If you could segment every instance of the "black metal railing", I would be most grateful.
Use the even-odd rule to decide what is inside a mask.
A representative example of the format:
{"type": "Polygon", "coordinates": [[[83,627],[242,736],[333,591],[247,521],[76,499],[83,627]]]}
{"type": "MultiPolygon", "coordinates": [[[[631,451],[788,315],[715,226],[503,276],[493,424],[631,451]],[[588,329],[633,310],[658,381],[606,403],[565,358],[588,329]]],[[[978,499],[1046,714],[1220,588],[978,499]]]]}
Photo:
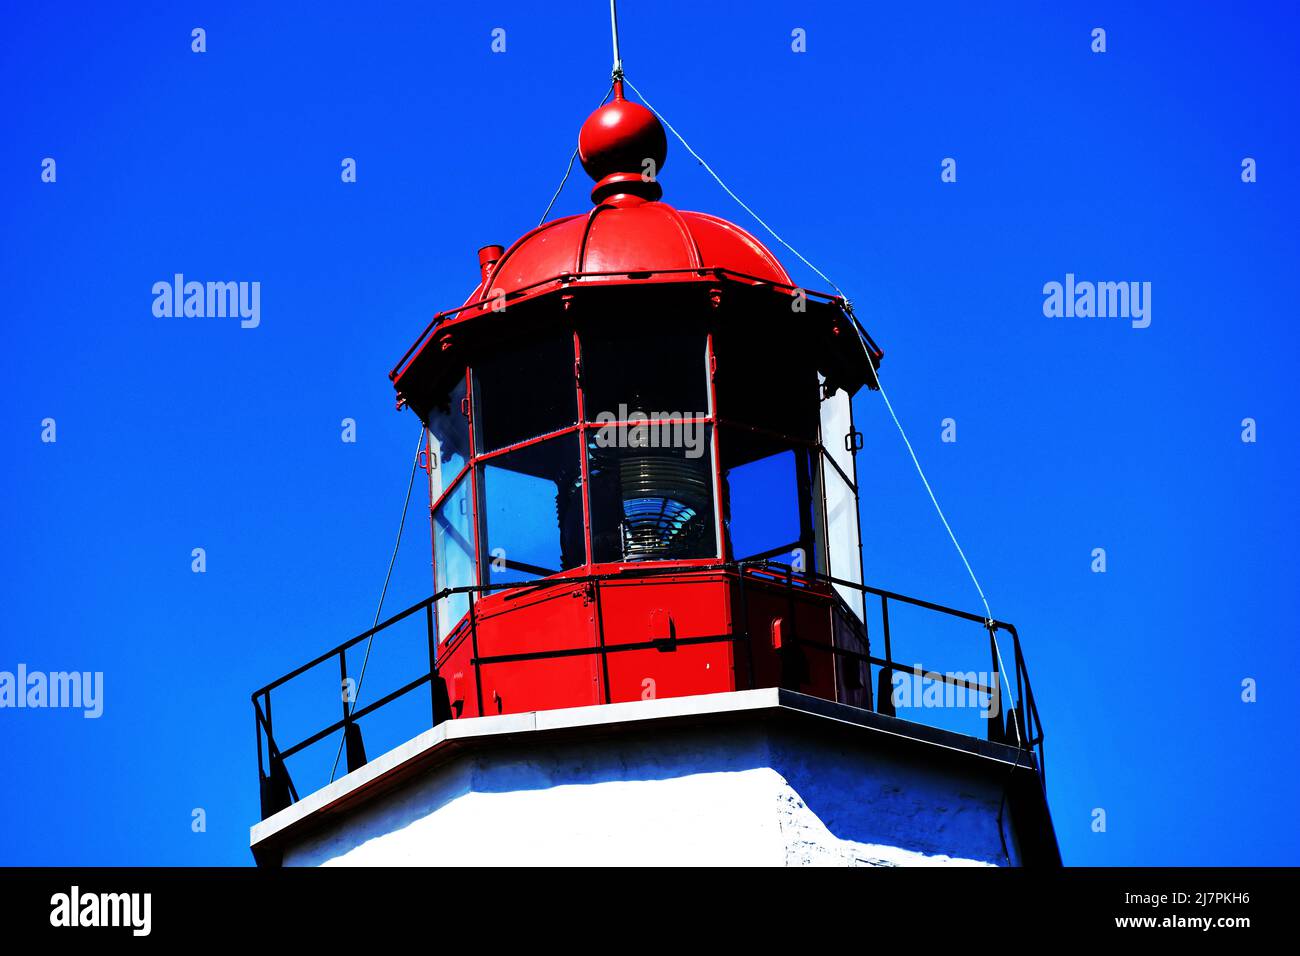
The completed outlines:
{"type": "MultiPolygon", "coordinates": [[[[895,674],[913,672],[998,701],[987,717],[987,739],[1034,753],[1039,774],[1044,772],[1043,732],[1018,633],[1013,625],[923,600],[842,579],[800,571],[764,558],[704,565],[644,567],[598,574],[549,578],[531,582],[445,588],[311,660],[253,693],[263,819],[300,799],[285,761],[342,730],[348,773],[365,764],[366,758],[358,721],[402,697],[428,684],[431,727],[453,717],[444,678],[440,675],[433,610],[437,602],[457,594],[471,594],[468,613],[448,637],[448,645],[463,635],[469,640],[479,714],[483,713],[481,669],[486,665],[600,654],[607,703],[609,699],[608,654],[642,650],[670,650],[677,646],[730,642],[748,648],[749,686],[754,687],[755,636],[750,629],[748,589],[757,583],[781,584],[792,598],[800,589],[821,590],[856,627],[863,651],[788,636],[789,642],[866,666],[866,709],[895,718],[893,692],[895,674]],[[424,611],[428,671],[362,707],[341,692],[341,717],[290,746],[279,748],[274,734],[272,692],[333,659],[338,661],[340,688],[348,686],[347,650],[424,611]],[[599,592],[602,583],[667,575],[721,572],[733,575],[739,584],[741,629],[732,633],[686,637],[667,635],[642,642],[606,644],[599,592]],[[598,640],[594,646],[480,657],[477,639],[476,595],[509,589],[505,599],[510,601],[547,588],[581,585],[592,587],[598,640]],[[900,663],[895,657],[890,615],[891,604],[908,606],[974,623],[987,633],[991,665],[988,682],[900,663]],[[850,610],[836,586],[879,598],[884,657],[871,653],[867,623],[850,610]],[[1011,637],[1013,663],[1010,676],[1005,675],[996,635],[1000,630],[1011,637]],[[1002,720],[1002,680],[1012,689],[1013,705],[1002,720]]],[[[837,678],[835,697],[840,697],[841,683],[837,678]]]]}

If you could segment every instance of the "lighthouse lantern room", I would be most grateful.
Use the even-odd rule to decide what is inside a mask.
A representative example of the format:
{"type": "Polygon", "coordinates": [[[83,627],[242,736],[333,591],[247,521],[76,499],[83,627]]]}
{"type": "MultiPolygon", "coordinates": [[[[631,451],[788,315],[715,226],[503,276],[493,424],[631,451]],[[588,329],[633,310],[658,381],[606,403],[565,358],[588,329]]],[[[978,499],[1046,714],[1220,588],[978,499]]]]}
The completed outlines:
{"type": "Polygon", "coordinates": [[[591,212],[547,222],[509,246],[480,250],[480,282],[464,305],[439,315],[392,373],[400,397],[428,426],[438,657],[456,717],[778,686],[868,706],[861,563],[854,454],[862,441],[853,428],[849,396],[872,381],[881,353],[835,298],[797,288],[776,258],[744,229],[712,215],[678,210],[660,199],[667,140],[659,120],[615,85],[613,98],[581,127],[578,154],[594,182],[591,212]]]}
{"type": "Polygon", "coordinates": [[[864,442],[853,421],[851,397],[876,387],[882,354],[842,297],[800,288],[762,242],[730,221],[665,203],[659,178],[668,155],[664,127],[653,111],[626,98],[617,60],[612,98],[581,125],[577,154],[594,183],[589,211],[548,221],[509,245],[480,248],[476,285],[462,305],[437,314],[390,374],[399,399],[424,425],[433,571],[432,595],[254,693],[263,819],[251,833],[261,863],[686,862],[1059,863],[1043,791],[1042,730],[1014,626],[864,584],[858,489],[864,442]],[[373,701],[344,696],[342,715],[297,741],[272,720],[272,699],[315,670],[336,668],[347,688],[349,655],[405,621],[424,622],[428,672],[373,701]],[[959,625],[988,666],[984,672],[947,673],[900,656],[899,618],[921,613],[959,625]],[[929,725],[925,710],[901,711],[896,689],[921,678],[984,700],[977,733],[929,725]],[[427,717],[396,748],[368,759],[361,732],[392,701],[424,694],[427,717]],[[346,752],[346,774],[309,791],[294,761],[330,739],[346,752]],[[1011,638],[1008,669],[997,634],[1011,638]]]}

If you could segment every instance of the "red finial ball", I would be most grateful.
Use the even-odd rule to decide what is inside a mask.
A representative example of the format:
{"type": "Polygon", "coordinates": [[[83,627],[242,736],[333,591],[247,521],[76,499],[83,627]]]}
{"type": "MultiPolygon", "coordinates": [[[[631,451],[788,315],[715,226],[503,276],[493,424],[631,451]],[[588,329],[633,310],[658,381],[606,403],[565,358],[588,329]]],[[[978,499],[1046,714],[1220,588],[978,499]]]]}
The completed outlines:
{"type": "Polygon", "coordinates": [[[655,115],[642,105],[624,100],[620,83],[615,90],[615,99],[593,112],[580,129],[578,144],[580,158],[585,171],[598,183],[591,194],[594,202],[622,194],[656,201],[663,193],[655,179],[646,180],[645,176],[657,177],[666,159],[667,143],[664,129],[655,115]]]}

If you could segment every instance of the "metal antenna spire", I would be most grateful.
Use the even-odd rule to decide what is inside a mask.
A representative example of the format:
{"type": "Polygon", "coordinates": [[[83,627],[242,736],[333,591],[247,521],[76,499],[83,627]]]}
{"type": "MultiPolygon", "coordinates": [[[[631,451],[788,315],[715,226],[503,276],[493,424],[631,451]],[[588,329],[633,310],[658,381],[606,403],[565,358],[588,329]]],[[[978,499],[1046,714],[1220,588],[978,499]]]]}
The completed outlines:
{"type": "Polygon", "coordinates": [[[610,0],[610,6],[613,52],[613,64],[612,79],[616,82],[623,80],[623,68],[619,48],[618,26],[616,4],[616,0],[610,0]]]}

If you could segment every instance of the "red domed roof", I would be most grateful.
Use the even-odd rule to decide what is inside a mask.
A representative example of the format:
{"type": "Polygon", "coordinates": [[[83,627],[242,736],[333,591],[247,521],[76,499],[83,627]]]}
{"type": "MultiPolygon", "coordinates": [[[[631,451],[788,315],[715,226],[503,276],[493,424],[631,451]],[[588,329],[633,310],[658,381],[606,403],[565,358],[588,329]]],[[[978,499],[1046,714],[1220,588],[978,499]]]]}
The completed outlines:
{"type": "Polygon", "coordinates": [[[720,269],[780,285],[791,286],[790,278],[774,255],[745,230],[725,220],[702,213],[682,211],[658,200],[663,193],[657,178],[666,158],[667,145],[663,125],[650,109],[624,99],[621,82],[614,85],[614,99],[596,110],[582,126],[577,147],[584,168],[596,183],[591,194],[596,207],[587,214],[563,218],[544,224],[521,238],[494,262],[486,282],[478,287],[469,302],[518,292],[557,277],[613,273],[609,280],[633,274],[720,269]]]}
{"type": "MultiPolygon", "coordinates": [[[[720,288],[729,284],[747,295],[770,295],[773,314],[792,315],[787,297],[796,296],[808,303],[804,336],[827,335],[826,343],[840,342],[840,332],[854,328],[866,335],[836,296],[797,289],[778,259],[749,232],[717,216],[677,209],[661,200],[662,190],[657,178],[666,158],[667,145],[663,125],[650,109],[623,99],[622,82],[615,82],[613,100],[599,108],[584,122],[577,147],[584,168],[595,182],[591,197],[596,206],[585,214],[559,218],[535,228],[506,249],[488,245],[479,250],[480,282],[462,306],[438,314],[390,373],[404,402],[419,392],[418,382],[444,364],[453,367],[465,357],[457,352],[470,340],[490,343],[516,316],[529,314],[534,305],[558,304],[567,309],[574,296],[601,295],[600,288],[671,289],[691,286],[704,287],[716,307],[720,288]]],[[[838,373],[838,379],[853,386],[870,381],[870,370],[882,354],[874,345],[854,334],[852,356],[843,360],[855,369],[838,373]]]]}
{"type": "Polygon", "coordinates": [[[549,222],[522,237],[494,264],[485,291],[480,287],[474,298],[508,294],[558,276],[600,273],[658,273],[682,270],[721,269],[782,285],[791,285],[790,279],[778,260],[760,242],[743,229],[723,219],[703,213],[678,210],[664,202],[650,202],[625,194],[603,202],[586,215],[572,216],[549,222]]]}

